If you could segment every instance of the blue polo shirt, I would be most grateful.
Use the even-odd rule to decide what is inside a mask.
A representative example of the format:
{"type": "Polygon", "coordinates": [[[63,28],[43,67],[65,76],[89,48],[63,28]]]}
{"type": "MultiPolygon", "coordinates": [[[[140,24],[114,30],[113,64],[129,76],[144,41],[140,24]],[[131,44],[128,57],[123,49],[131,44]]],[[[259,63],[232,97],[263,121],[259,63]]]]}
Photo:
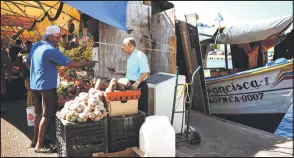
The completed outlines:
{"type": "Polygon", "coordinates": [[[37,43],[36,43],[31,50],[27,60],[26,63],[31,65],[30,66],[30,88],[34,90],[44,90],[56,88],[58,87],[57,82],[58,77],[57,70],[56,66],[59,65],[67,66],[71,61],[69,58],[64,55],[50,43],[46,41],[41,41],[37,43]]]}
{"type": "Polygon", "coordinates": [[[127,61],[127,63],[126,78],[127,78],[132,81],[136,81],[142,73],[148,72],[149,73],[150,71],[148,63],[148,61],[147,57],[143,52],[136,49],[135,49],[129,57],[127,61]]]}

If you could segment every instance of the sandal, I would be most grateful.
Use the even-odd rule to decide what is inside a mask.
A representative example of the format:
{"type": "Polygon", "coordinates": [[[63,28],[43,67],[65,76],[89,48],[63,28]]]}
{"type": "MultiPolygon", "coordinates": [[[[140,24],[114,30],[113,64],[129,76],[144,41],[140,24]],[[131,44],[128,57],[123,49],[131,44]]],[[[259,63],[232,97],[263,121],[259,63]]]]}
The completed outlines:
{"type": "Polygon", "coordinates": [[[35,145],[37,144],[32,142],[30,146],[33,147],[37,146],[35,145]]]}
{"type": "Polygon", "coordinates": [[[51,153],[56,153],[57,151],[57,146],[53,144],[49,144],[49,146],[51,149],[51,153]]]}
{"type": "Polygon", "coordinates": [[[34,152],[37,153],[52,153],[52,149],[44,147],[42,148],[41,148],[37,150],[35,148],[34,152]]]}
{"type": "MultiPolygon", "coordinates": [[[[30,146],[33,147],[37,146],[36,145],[36,143],[32,142],[30,146]]],[[[44,141],[44,145],[45,144],[49,142],[46,138],[44,141]]]]}

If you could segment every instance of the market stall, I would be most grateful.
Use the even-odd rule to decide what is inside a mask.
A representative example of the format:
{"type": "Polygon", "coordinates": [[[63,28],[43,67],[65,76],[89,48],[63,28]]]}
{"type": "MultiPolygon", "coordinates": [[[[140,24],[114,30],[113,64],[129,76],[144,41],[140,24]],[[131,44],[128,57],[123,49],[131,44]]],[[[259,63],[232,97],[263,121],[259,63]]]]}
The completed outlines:
{"type": "Polygon", "coordinates": [[[110,80],[104,79],[93,79],[89,85],[87,82],[81,82],[77,78],[75,82],[63,82],[58,90],[59,96],[65,100],[65,97],[70,100],[65,102],[63,108],[56,114],[56,133],[58,148],[58,152],[59,156],[90,156],[94,153],[99,152],[104,152],[104,153],[120,151],[129,147],[138,146],[139,144],[139,131],[141,126],[145,120],[145,114],[138,111],[138,100],[140,96],[140,90],[132,90],[130,81],[125,78],[116,79],[114,78],[110,80]]]}
{"type": "MultiPolygon", "coordinates": [[[[138,111],[138,100],[141,94],[140,90],[131,88],[131,84],[129,80],[125,78],[112,78],[107,79],[103,78],[95,78],[93,68],[85,67],[78,69],[69,69],[63,66],[57,67],[59,82],[57,90],[59,107],[60,111],[56,114],[56,135],[58,156],[91,156],[96,152],[102,152],[106,153],[119,151],[130,147],[139,146],[139,131],[141,126],[145,120],[145,114],[138,111]]],[[[51,1],[42,2],[32,1],[21,1],[17,2],[11,1],[1,1],[1,14],[4,18],[1,22],[1,33],[7,38],[38,41],[45,33],[46,27],[50,25],[59,25],[63,34],[62,39],[58,44],[59,50],[73,61],[88,60],[92,60],[93,46],[93,37],[84,32],[84,28],[79,28],[80,24],[81,13],[90,15],[91,17],[120,29],[126,31],[126,10],[127,2],[92,2],[99,3],[99,7],[103,8],[107,7],[112,9],[97,11],[96,7],[88,9],[91,2],[78,4],[71,2],[51,1]]]]}

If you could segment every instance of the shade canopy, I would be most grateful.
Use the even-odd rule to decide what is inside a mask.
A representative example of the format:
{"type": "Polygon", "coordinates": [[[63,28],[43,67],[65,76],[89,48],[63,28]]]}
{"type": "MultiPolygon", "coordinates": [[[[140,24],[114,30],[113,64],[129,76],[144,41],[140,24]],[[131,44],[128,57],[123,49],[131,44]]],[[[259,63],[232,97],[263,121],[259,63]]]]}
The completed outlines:
{"type": "Polygon", "coordinates": [[[127,31],[126,24],[126,19],[127,1],[58,1],[1,1],[1,38],[5,39],[9,38],[13,39],[20,38],[24,40],[30,40],[35,41],[40,39],[45,33],[46,27],[50,25],[57,25],[61,27],[62,33],[73,34],[77,33],[79,31],[80,11],[98,20],[110,25],[118,28],[122,30],[127,31]],[[69,24],[74,24],[74,28],[73,32],[68,32],[69,28],[69,24]]]}
{"type": "Polygon", "coordinates": [[[89,1],[85,2],[81,1],[64,1],[64,3],[66,3],[84,13],[85,13],[93,18],[120,29],[126,31],[127,31],[126,24],[126,17],[127,7],[128,1],[89,1]]]}
{"type": "Polygon", "coordinates": [[[73,23],[75,26],[73,33],[79,32],[79,28],[80,14],[78,10],[74,8],[67,4],[62,3],[59,1],[1,1],[1,38],[10,38],[14,39],[16,38],[20,38],[24,40],[30,40],[35,41],[41,38],[45,33],[46,27],[50,25],[57,25],[61,27],[63,33],[68,33],[68,24],[73,23]]]}

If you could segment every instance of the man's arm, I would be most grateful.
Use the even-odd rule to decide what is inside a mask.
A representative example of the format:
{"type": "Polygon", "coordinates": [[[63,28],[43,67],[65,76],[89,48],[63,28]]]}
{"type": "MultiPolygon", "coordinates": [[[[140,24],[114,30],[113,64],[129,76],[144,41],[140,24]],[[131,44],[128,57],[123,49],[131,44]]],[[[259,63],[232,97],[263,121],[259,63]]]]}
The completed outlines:
{"type": "Polygon", "coordinates": [[[78,62],[72,61],[58,50],[59,49],[57,49],[51,50],[54,52],[46,52],[48,53],[47,57],[52,61],[57,63],[57,64],[65,66],[71,68],[78,68],[86,66],[90,66],[91,67],[95,66],[95,62],[91,61],[89,61],[83,60],[78,62]]]}
{"type": "Polygon", "coordinates": [[[107,67],[107,68],[110,72],[112,75],[119,75],[126,76],[126,72],[123,72],[115,71],[115,69],[110,67],[107,67]]]}
{"type": "Polygon", "coordinates": [[[134,82],[132,86],[134,89],[138,89],[137,88],[142,81],[147,77],[150,71],[149,67],[148,62],[147,56],[142,52],[140,56],[140,60],[139,64],[140,70],[140,75],[138,79],[137,79],[135,83],[134,82]]]}
{"type": "Polygon", "coordinates": [[[139,65],[140,69],[140,75],[136,82],[137,82],[141,83],[147,76],[150,71],[148,63],[148,59],[146,55],[142,52],[141,56],[139,57],[141,57],[139,65]]]}
{"type": "Polygon", "coordinates": [[[146,73],[141,73],[139,77],[136,82],[138,82],[139,85],[148,75],[148,72],[144,72],[146,73]]]}
{"type": "Polygon", "coordinates": [[[71,61],[67,66],[67,67],[72,68],[78,68],[86,66],[90,66],[91,67],[95,66],[95,63],[92,61],[78,61],[80,62],[71,61]]]}
{"type": "Polygon", "coordinates": [[[143,72],[145,73],[141,73],[139,77],[136,81],[136,82],[133,83],[132,86],[133,89],[137,89],[140,84],[147,76],[149,72],[143,72]]]}

